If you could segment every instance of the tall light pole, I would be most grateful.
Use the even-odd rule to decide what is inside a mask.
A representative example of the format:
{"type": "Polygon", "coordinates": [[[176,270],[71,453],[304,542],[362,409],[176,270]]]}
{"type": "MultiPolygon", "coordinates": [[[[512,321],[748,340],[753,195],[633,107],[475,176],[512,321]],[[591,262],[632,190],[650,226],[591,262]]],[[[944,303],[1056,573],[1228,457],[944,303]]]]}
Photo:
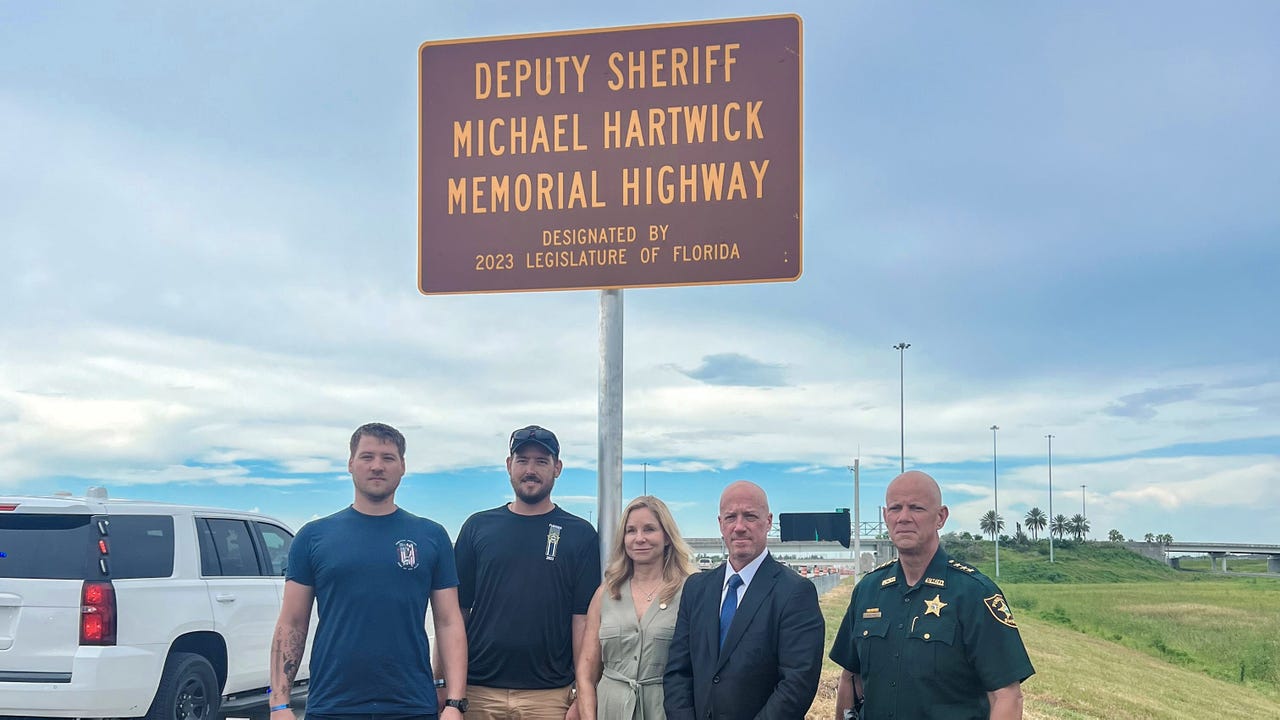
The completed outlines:
{"type": "Polygon", "coordinates": [[[911,344],[904,342],[900,342],[892,347],[900,352],[900,472],[905,472],[905,406],[904,375],[905,349],[909,348],[911,344]]]}
{"type": "Polygon", "coordinates": [[[1049,434],[1045,436],[1048,440],[1048,479],[1049,501],[1049,515],[1050,529],[1049,536],[1050,552],[1049,557],[1052,564],[1054,561],[1054,550],[1052,526],[1053,517],[1052,494],[1052,444],[1053,434],[1049,434]]]}
{"type": "Polygon", "coordinates": [[[642,463],[643,469],[643,495],[648,495],[647,490],[647,468],[648,462],[642,463]]]}
{"type": "MultiPolygon", "coordinates": [[[[1087,521],[1087,517],[1085,495],[1085,491],[1086,485],[1082,483],[1081,488],[1082,514],[1082,518],[1087,521]]],[[[1082,528],[1082,534],[1081,536],[1083,540],[1085,534],[1082,528]]]]}
{"type": "Polygon", "coordinates": [[[855,584],[861,576],[861,553],[860,504],[860,492],[859,469],[860,458],[855,458],[854,463],[849,468],[853,475],[854,493],[853,515],[852,522],[854,569],[855,584]]]}
{"type": "Polygon", "coordinates": [[[993,475],[994,503],[995,507],[994,512],[993,522],[995,529],[995,575],[998,579],[1000,575],[999,568],[999,537],[1000,533],[998,507],[998,483],[996,433],[1000,428],[996,425],[992,425],[990,428],[993,434],[993,475]]]}

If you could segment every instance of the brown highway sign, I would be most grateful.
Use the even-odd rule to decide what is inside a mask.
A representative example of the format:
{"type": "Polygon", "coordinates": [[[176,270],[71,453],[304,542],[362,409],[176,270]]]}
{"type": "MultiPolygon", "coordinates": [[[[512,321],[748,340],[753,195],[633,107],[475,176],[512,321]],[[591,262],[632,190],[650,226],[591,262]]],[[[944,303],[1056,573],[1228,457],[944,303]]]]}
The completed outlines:
{"type": "Polygon", "coordinates": [[[419,290],[431,294],[713,284],[796,280],[802,272],[802,21],[797,15],[776,16],[527,35],[425,42],[419,50],[419,290]]]}

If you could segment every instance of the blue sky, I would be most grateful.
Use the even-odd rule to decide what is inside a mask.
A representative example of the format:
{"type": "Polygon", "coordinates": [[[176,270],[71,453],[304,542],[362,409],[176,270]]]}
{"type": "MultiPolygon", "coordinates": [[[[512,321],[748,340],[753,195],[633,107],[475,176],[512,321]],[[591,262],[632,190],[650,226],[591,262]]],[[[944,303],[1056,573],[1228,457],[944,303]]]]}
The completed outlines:
{"type": "Polygon", "coordinates": [[[344,443],[356,425],[377,419],[401,427],[410,442],[401,504],[456,531],[468,514],[510,498],[502,464],[508,432],[534,422],[558,432],[567,468],[555,495],[571,512],[594,515],[599,301],[596,291],[426,297],[417,293],[417,47],[429,40],[797,12],[804,20],[804,273],[798,282],[625,291],[624,499],[647,488],[671,502],[687,535],[714,536],[718,490],[734,479],[752,479],[768,489],[775,513],[828,510],[852,504],[850,462],[861,455],[864,518],[870,519],[899,464],[899,341],[912,343],[905,356],[906,464],[937,476],[953,512],[947,529],[977,531],[978,517],[992,505],[992,424],[998,425],[1000,508],[1008,523],[1047,501],[1047,434],[1053,433],[1054,511],[1072,514],[1084,503],[1095,534],[1165,532],[1185,540],[1280,542],[1280,334],[1273,329],[1280,304],[1280,45],[1280,8],[1271,2],[1193,3],[653,2],[626,6],[571,2],[204,3],[0,3],[0,452],[0,493],[43,493],[105,484],[113,495],[260,509],[298,525],[350,502],[344,443]]]}

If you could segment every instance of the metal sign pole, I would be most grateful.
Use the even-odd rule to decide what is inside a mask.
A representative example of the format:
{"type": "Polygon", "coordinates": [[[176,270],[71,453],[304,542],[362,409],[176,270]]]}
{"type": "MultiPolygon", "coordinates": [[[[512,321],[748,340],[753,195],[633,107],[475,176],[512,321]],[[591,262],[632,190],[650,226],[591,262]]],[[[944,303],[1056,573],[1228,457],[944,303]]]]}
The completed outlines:
{"type": "Polygon", "coordinates": [[[598,528],[602,570],[608,564],[611,545],[621,513],[623,424],[623,301],[622,290],[616,288],[600,290],[600,351],[598,417],[598,528]]]}

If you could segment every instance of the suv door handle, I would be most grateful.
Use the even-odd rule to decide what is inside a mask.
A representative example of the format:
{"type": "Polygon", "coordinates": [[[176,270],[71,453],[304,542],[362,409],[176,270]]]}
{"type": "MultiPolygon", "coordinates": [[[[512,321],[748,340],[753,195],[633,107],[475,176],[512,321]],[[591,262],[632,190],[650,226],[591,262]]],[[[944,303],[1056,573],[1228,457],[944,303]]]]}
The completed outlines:
{"type": "Polygon", "coordinates": [[[221,593],[214,596],[216,600],[221,603],[228,603],[236,601],[236,597],[234,594],[226,593],[221,593]]]}

